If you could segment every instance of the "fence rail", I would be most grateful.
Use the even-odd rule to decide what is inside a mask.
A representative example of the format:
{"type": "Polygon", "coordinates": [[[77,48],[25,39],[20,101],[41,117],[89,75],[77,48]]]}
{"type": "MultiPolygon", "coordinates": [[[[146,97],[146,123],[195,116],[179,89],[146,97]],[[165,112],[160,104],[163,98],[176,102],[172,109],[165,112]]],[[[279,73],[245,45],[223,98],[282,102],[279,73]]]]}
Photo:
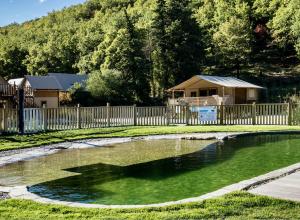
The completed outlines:
{"type": "MultiPolygon", "coordinates": [[[[43,131],[64,130],[87,128],[95,128],[125,126],[165,126],[175,124],[198,125],[296,125],[300,124],[300,104],[278,103],[280,104],[256,104],[234,105],[198,106],[165,106],[147,107],[125,106],[118,106],[84,107],[40,108],[25,108],[23,113],[24,123],[24,129],[26,133],[31,133],[43,131]],[[208,108],[211,113],[210,117],[204,117],[208,108]]],[[[19,128],[19,123],[18,110],[14,109],[0,109],[0,132],[17,133],[19,128]]]]}

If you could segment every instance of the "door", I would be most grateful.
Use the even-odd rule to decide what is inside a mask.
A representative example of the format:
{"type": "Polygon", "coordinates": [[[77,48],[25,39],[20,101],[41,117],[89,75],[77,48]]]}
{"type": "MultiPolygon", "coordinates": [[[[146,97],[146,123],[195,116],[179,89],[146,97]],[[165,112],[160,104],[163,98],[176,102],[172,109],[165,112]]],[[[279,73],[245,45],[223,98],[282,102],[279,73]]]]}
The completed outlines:
{"type": "Polygon", "coordinates": [[[247,102],[247,89],[245,88],[236,88],[235,91],[235,104],[246,104],[247,102]]]}

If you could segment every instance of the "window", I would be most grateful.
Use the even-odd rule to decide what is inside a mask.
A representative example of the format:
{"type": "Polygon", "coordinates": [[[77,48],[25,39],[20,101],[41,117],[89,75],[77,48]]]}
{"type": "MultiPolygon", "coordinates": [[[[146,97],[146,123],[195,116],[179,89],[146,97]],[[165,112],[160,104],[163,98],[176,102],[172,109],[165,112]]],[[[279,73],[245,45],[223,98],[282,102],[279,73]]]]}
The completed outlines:
{"type": "Polygon", "coordinates": [[[248,89],[248,99],[250,100],[254,100],[255,98],[255,89],[248,89]]]}
{"type": "Polygon", "coordinates": [[[41,101],[41,107],[45,106],[46,108],[47,104],[47,101],[41,101]]]}
{"type": "Polygon", "coordinates": [[[199,95],[200,97],[207,96],[207,90],[200,89],[199,91],[199,95]]]}
{"type": "Polygon", "coordinates": [[[199,96],[201,97],[206,96],[210,96],[217,95],[218,93],[217,89],[215,88],[211,88],[209,89],[200,89],[199,92],[199,96]]]}
{"type": "Polygon", "coordinates": [[[217,89],[209,89],[209,96],[217,95],[217,89]]]}
{"type": "Polygon", "coordinates": [[[197,92],[193,91],[192,93],[191,91],[191,97],[197,97],[197,92]]]}

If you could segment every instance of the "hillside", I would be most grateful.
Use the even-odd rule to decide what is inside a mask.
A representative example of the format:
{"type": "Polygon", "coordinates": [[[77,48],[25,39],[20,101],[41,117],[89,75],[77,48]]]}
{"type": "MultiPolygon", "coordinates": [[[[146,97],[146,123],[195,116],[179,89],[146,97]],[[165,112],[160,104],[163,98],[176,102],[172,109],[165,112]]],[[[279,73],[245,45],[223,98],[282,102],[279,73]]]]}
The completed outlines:
{"type": "Polygon", "coordinates": [[[267,97],[269,101],[281,101],[287,96],[300,90],[300,21],[298,0],[234,0],[229,2],[225,0],[169,0],[165,1],[161,0],[88,0],[84,4],[75,6],[51,13],[47,16],[18,25],[14,24],[0,28],[0,75],[6,78],[20,77],[26,74],[37,75],[42,75],[48,72],[78,72],[92,75],[88,87],[92,95],[106,101],[107,97],[116,102],[149,102],[149,98],[157,100],[163,98],[165,89],[200,72],[219,75],[232,75],[255,82],[268,88],[267,97]]]}

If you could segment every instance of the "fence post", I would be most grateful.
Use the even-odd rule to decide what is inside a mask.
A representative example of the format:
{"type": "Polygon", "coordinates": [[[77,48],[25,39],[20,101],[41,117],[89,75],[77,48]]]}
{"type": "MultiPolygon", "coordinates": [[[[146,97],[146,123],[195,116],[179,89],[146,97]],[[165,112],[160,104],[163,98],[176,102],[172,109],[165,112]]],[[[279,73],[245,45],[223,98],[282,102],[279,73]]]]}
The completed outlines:
{"type": "Polygon", "coordinates": [[[257,103],[253,102],[252,107],[252,125],[256,125],[256,104],[257,103]]]}
{"type": "Polygon", "coordinates": [[[186,112],[186,125],[189,125],[190,115],[189,109],[189,105],[187,102],[186,106],[186,110],[185,108],[186,112]]]}
{"type": "Polygon", "coordinates": [[[6,132],[7,130],[7,116],[6,112],[7,114],[6,105],[4,105],[3,108],[2,115],[3,131],[6,132]]]}
{"type": "Polygon", "coordinates": [[[135,125],[133,126],[137,126],[137,106],[135,103],[133,106],[133,110],[134,122],[133,124],[135,125]]]}
{"type": "Polygon", "coordinates": [[[77,109],[77,129],[81,129],[81,109],[80,104],[78,104],[77,109]]]}
{"type": "Polygon", "coordinates": [[[107,127],[110,127],[110,123],[111,113],[110,108],[111,110],[110,105],[110,103],[107,103],[107,110],[106,108],[107,112],[107,127]]]}
{"type": "Polygon", "coordinates": [[[223,102],[221,102],[220,109],[220,125],[224,125],[224,106],[223,102]]]}
{"type": "Polygon", "coordinates": [[[20,134],[24,134],[25,133],[24,118],[24,91],[23,89],[19,89],[18,92],[19,103],[18,107],[19,107],[18,111],[19,117],[19,132],[20,134]]]}
{"type": "Polygon", "coordinates": [[[292,104],[290,100],[288,103],[288,125],[292,125],[292,117],[293,111],[292,113],[293,109],[292,111],[292,104]]]}
{"type": "Polygon", "coordinates": [[[48,130],[48,122],[47,118],[48,120],[46,105],[44,104],[42,109],[43,121],[43,130],[46,131],[48,130]]]}
{"type": "Polygon", "coordinates": [[[167,104],[166,109],[166,114],[167,126],[171,125],[170,124],[170,108],[169,104],[167,104]]]}

